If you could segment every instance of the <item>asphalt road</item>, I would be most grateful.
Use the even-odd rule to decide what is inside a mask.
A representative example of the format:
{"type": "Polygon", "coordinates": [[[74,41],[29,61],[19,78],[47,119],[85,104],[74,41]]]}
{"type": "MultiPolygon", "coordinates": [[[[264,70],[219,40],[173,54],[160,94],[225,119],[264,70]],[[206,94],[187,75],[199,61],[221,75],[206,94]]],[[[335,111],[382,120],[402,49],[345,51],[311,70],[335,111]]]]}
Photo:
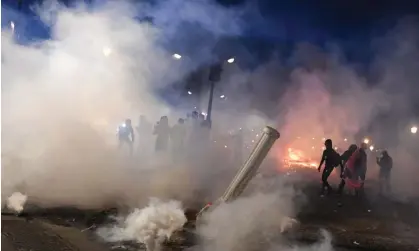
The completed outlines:
{"type": "Polygon", "coordinates": [[[2,216],[1,223],[2,221],[2,250],[7,251],[101,251],[106,250],[102,245],[89,239],[87,235],[76,228],[72,227],[65,227],[49,223],[47,221],[35,219],[28,220],[24,218],[13,216],[2,216]]]}
{"type": "MultiPolygon", "coordinates": [[[[326,229],[332,234],[334,246],[336,251],[344,250],[405,251],[419,250],[419,215],[418,204],[398,202],[387,198],[366,197],[361,199],[350,196],[341,197],[334,195],[323,197],[318,196],[318,182],[304,186],[304,194],[308,196],[308,200],[298,216],[302,226],[296,231],[291,233],[287,236],[296,242],[308,244],[319,240],[319,229],[326,229]]],[[[131,243],[125,243],[118,245],[101,243],[93,234],[93,229],[85,230],[93,225],[103,224],[108,213],[90,212],[66,208],[44,210],[36,210],[20,217],[12,215],[2,215],[2,249],[6,251],[102,251],[142,250],[142,246],[131,243]]],[[[164,249],[168,250],[182,250],[194,243],[186,237],[181,243],[173,243],[164,249]]]]}

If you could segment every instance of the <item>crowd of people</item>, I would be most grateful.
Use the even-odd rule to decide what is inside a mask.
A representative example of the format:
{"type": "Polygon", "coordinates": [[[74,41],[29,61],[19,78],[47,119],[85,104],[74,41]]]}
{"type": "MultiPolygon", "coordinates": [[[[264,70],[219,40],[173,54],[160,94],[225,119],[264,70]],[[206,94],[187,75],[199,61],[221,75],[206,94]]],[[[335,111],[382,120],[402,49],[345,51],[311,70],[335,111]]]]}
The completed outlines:
{"type": "Polygon", "coordinates": [[[124,123],[118,127],[117,133],[119,144],[119,148],[128,148],[130,155],[133,155],[135,147],[138,152],[145,151],[145,147],[149,146],[151,142],[154,142],[154,151],[159,153],[170,152],[177,156],[184,152],[187,144],[190,143],[204,142],[205,137],[209,135],[209,129],[208,122],[203,114],[194,111],[190,114],[188,114],[186,118],[179,118],[176,124],[170,127],[168,116],[162,116],[158,122],[153,127],[144,115],[140,116],[138,125],[133,127],[131,119],[126,119],[124,123]]]}
{"type": "MultiPolygon", "coordinates": [[[[367,144],[362,142],[359,146],[355,144],[350,145],[348,149],[341,155],[334,150],[333,144],[331,139],[327,139],[324,144],[325,146],[318,169],[319,173],[323,164],[324,164],[322,175],[322,184],[321,195],[324,196],[325,192],[330,193],[334,190],[328,182],[328,179],[335,167],[340,167],[340,176],[341,180],[338,189],[337,193],[342,195],[345,185],[357,195],[363,193],[367,169],[367,144]]],[[[377,156],[376,162],[380,168],[379,177],[379,193],[382,194],[391,192],[390,180],[390,176],[393,165],[393,161],[387,151],[383,149],[381,156],[377,156]]]]}
{"type": "MultiPolygon", "coordinates": [[[[193,146],[193,149],[188,149],[189,152],[197,153],[198,148],[202,148],[209,139],[209,129],[208,122],[203,114],[194,111],[185,118],[179,118],[176,124],[170,126],[168,117],[163,115],[153,128],[144,115],[140,117],[138,126],[134,127],[130,119],[126,119],[125,123],[118,127],[119,148],[126,147],[129,149],[129,154],[133,156],[135,139],[138,138],[137,149],[140,152],[145,151],[144,147],[149,146],[150,142],[154,142],[154,151],[158,153],[171,152],[175,158],[181,156],[185,153],[187,144],[193,146]]],[[[362,143],[359,145],[353,144],[341,155],[335,151],[331,138],[324,141],[325,148],[318,169],[319,173],[324,163],[323,171],[321,177],[322,182],[321,195],[330,194],[333,190],[328,181],[330,175],[336,167],[340,167],[340,183],[337,190],[337,194],[343,194],[345,187],[357,195],[363,193],[365,180],[367,171],[367,151],[368,147],[366,143],[362,143]]],[[[391,192],[390,179],[391,170],[393,165],[392,159],[386,150],[382,150],[381,155],[376,158],[376,162],[380,168],[379,177],[379,190],[380,194],[391,192]]],[[[238,162],[243,158],[241,149],[243,145],[243,137],[238,137],[243,134],[237,134],[232,137],[236,152],[234,155],[238,162]]]]}

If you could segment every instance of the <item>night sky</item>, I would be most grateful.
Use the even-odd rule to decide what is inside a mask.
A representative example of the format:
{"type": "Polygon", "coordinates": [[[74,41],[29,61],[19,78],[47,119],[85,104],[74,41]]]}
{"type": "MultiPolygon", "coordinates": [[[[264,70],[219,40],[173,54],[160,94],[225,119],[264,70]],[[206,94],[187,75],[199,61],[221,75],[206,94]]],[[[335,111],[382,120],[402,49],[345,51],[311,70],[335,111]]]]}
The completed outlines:
{"type": "MultiPolygon", "coordinates": [[[[367,55],[370,41],[374,37],[383,35],[403,17],[419,14],[419,1],[411,0],[317,0],[215,0],[227,8],[246,6],[250,9],[245,17],[246,28],[243,36],[255,40],[262,40],[273,44],[281,42],[291,43],[300,42],[309,42],[321,46],[329,42],[335,43],[342,47],[346,52],[357,60],[363,60],[363,56],[367,55]]],[[[2,7],[17,9],[18,5],[18,0],[2,0],[2,7]]],[[[40,0],[22,0],[21,11],[29,13],[29,6],[40,0]]],[[[72,4],[73,0],[64,0],[64,4],[72,4]]],[[[7,21],[2,18],[3,23],[7,21]]]]}
{"type": "MultiPolygon", "coordinates": [[[[362,56],[368,53],[370,43],[373,38],[384,35],[402,18],[413,15],[419,15],[419,0],[207,0],[217,2],[227,8],[247,7],[247,13],[244,18],[245,25],[243,37],[247,38],[246,42],[251,43],[253,38],[254,48],[259,45],[257,41],[262,41],[273,44],[278,43],[290,43],[309,42],[321,46],[331,42],[337,44],[349,55],[362,60],[362,56]]],[[[2,0],[2,8],[13,9],[31,16],[30,6],[36,3],[42,2],[42,0],[2,0]]],[[[3,10],[2,21],[2,26],[8,26],[9,18],[3,10]]],[[[134,2],[163,2],[167,0],[130,0],[134,2]]],[[[38,27],[37,36],[46,37],[47,33],[38,27]]],[[[58,0],[68,6],[78,1],[70,0],[58,0]]],[[[80,0],[89,3],[98,3],[109,0],[80,0]]],[[[26,28],[28,34],[35,30],[35,24],[26,28]]]]}

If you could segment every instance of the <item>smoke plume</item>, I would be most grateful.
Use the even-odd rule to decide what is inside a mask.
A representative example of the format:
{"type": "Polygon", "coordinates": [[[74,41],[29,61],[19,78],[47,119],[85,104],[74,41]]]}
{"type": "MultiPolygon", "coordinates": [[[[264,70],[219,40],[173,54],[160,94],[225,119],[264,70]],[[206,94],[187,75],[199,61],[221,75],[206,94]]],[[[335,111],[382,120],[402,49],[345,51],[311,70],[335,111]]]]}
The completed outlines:
{"type": "Polygon", "coordinates": [[[160,250],[159,248],[164,241],[170,238],[174,231],[181,229],[187,220],[180,202],[176,201],[162,202],[157,199],[151,199],[149,205],[142,209],[136,209],[131,213],[122,221],[120,226],[115,226],[111,228],[102,228],[98,230],[98,233],[104,240],[112,242],[125,241],[135,241],[144,244],[149,251],[160,250]]]}

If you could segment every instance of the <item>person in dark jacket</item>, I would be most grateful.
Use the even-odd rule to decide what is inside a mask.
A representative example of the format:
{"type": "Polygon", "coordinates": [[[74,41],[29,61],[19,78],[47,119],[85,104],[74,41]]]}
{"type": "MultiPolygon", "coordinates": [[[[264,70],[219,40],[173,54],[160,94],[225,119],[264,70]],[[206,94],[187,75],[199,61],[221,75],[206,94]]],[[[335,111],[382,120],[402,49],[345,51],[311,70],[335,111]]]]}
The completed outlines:
{"type": "Polygon", "coordinates": [[[391,170],[393,166],[393,161],[386,150],[385,149],[382,153],[382,157],[380,158],[377,157],[377,164],[378,164],[380,168],[379,177],[379,191],[380,195],[384,193],[387,193],[391,192],[390,177],[391,170]]]}
{"type": "Polygon", "coordinates": [[[318,168],[319,173],[321,170],[321,166],[322,166],[324,162],[325,164],[322,175],[322,186],[321,195],[325,195],[324,194],[326,187],[329,194],[332,190],[332,188],[328,182],[328,178],[332,172],[334,168],[338,166],[339,164],[341,167],[341,175],[344,169],[342,163],[340,159],[340,155],[333,149],[332,139],[327,139],[324,144],[326,149],[323,152],[322,158],[318,168]]]}

